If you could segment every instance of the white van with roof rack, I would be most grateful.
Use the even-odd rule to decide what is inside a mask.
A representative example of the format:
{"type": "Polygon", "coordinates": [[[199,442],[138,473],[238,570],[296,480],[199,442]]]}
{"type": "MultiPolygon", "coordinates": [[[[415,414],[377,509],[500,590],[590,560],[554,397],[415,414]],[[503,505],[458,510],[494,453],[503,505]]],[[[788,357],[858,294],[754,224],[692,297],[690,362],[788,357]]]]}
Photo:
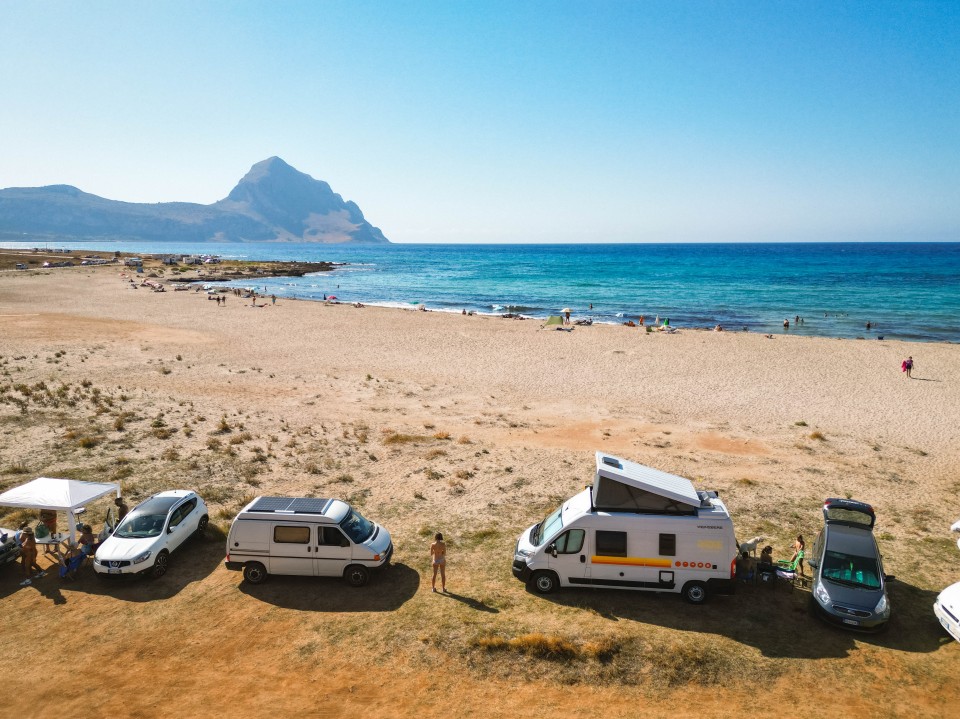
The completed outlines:
{"type": "Polygon", "coordinates": [[[368,582],[369,571],[387,565],[394,550],[389,532],[380,525],[365,518],[347,503],[338,499],[316,498],[257,497],[239,512],[232,524],[227,539],[226,569],[243,571],[244,579],[252,584],[262,583],[270,574],[316,576],[342,576],[351,586],[362,586],[368,582]]]}
{"type": "Polygon", "coordinates": [[[712,594],[733,593],[737,548],[731,516],[716,492],[697,491],[689,480],[597,451],[594,484],[568,500],[540,522],[525,530],[516,542],[512,573],[536,592],[546,594],[560,587],[601,587],[681,593],[687,601],[698,605],[712,594]]]}

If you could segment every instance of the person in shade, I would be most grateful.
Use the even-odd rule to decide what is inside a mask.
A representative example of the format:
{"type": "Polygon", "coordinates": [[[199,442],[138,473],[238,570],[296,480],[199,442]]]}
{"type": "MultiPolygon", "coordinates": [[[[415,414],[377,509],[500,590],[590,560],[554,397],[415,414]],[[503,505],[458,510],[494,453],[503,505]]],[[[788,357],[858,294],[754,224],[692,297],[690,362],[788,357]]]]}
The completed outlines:
{"type": "Polygon", "coordinates": [[[117,497],[114,502],[118,509],[118,523],[123,520],[126,515],[129,511],[128,505],[123,501],[122,497],[117,497]]]}
{"type": "Polygon", "coordinates": [[[29,586],[32,582],[31,573],[36,569],[36,573],[33,578],[45,576],[46,572],[37,564],[37,548],[36,539],[32,527],[28,526],[21,531],[22,553],[22,564],[24,579],[19,586],[29,586]]]}
{"type": "Polygon", "coordinates": [[[438,570],[441,577],[441,591],[445,593],[445,575],[446,547],[442,533],[438,532],[435,535],[435,540],[430,546],[430,553],[433,570],[432,587],[433,592],[437,591],[435,586],[438,570]]]}

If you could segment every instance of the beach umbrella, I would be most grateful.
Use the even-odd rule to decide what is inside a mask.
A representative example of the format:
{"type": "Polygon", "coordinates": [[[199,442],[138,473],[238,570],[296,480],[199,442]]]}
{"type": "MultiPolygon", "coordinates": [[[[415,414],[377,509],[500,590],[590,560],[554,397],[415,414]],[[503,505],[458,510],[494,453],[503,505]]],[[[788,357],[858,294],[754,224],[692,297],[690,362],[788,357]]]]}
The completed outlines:
{"type": "Polygon", "coordinates": [[[561,312],[566,313],[570,313],[572,310],[569,308],[563,308],[561,311],[561,312]]]}
{"type": "Polygon", "coordinates": [[[328,300],[334,300],[339,299],[334,295],[329,295],[328,298],[328,300]]]}

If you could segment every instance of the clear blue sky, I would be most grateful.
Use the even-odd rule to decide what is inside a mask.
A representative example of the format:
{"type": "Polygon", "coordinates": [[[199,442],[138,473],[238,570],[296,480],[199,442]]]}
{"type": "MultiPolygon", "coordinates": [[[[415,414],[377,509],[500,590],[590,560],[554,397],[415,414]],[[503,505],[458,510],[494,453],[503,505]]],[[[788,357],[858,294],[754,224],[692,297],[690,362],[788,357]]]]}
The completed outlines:
{"type": "Polygon", "coordinates": [[[568,242],[878,240],[960,240],[960,2],[563,2],[70,2],[0,2],[0,187],[67,183],[111,199],[145,202],[180,200],[207,203],[223,198],[253,163],[276,154],[353,201],[394,242],[568,242]]]}

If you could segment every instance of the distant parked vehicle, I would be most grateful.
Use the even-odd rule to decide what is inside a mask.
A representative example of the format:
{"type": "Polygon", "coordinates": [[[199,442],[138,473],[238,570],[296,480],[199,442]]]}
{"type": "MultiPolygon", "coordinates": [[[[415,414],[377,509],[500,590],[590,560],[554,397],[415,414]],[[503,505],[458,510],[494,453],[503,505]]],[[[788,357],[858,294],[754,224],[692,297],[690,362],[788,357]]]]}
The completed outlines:
{"type": "Polygon", "coordinates": [[[170,554],[183,545],[188,538],[195,535],[202,535],[208,523],[208,513],[206,505],[196,493],[186,490],[173,490],[155,494],[134,508],[97,550],[95,555],[94,568],[99,576],[145,574],[156,578],[166,574],[170,554]]]}
{"type": "Polygon", "coordinates": [[[891,609],[886,590],[887,582],[893,579],[884,574],[881,555],[873,534],[876,514],[870,505],[856,500],[831,498],[824,501],[823,512],[825,525],[817,538],[808,563],[814,570],[811,602],[817,614],[828,621],[846,628],[865,631],[882,629],[890,619],[891,609]]]}
{"type": "Polygon", "coordinates": [[[960,641],[960,581],[943,590],[938,596],[933,606],[935,614],[943,627],[955,640],[960,641]]]}
{"type": "Polygon", "coordinates": [[[393,552],[393,545],[389,532],[380,525],[365,518],[347,503],[337,499],[317,498],[258,497],[239,512],[230,529],[227,541],[226,569],[242,571],[244,579],[251,584],[261,584],[270,574],[343,577],[351,586],[359,587],[367,583],[370,571],[387,565],[393,552]]]}
{"type": "Polygon", "coordinates": [[[15,540],[15,530],[0,527],[0,566],[15,560],[21,555],[21,550],[15,540]]]}

